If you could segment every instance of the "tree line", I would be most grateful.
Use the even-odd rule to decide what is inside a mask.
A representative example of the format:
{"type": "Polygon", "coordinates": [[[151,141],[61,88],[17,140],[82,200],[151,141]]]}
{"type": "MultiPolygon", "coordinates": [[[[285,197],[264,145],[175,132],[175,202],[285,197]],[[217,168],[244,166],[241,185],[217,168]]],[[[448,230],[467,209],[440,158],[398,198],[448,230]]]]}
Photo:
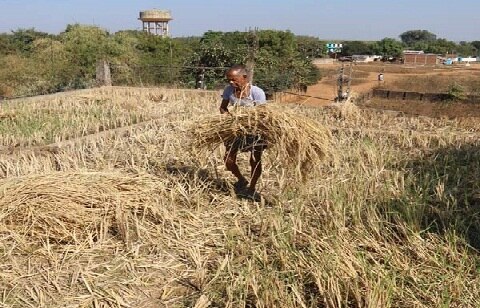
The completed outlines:
{"type": "MultiPolygon", "coordinates": [[[[312,63],[312,59],[329,56],[325,46],[327,42],[315,37],[295,35],[288,31],[263,30],[240,32],[229,32],[209,31],[198,37],[164,38],[147,34],[141,31],[120,31],[113,34],[96,26],[74,24],[67,26],[63,32],[55,35],[30,29],[20,29],[6,33],[0,34],[0,96],[36,95],[94,86],[97,60],[105,60],[110,63],[112,70],[112,78],[115,85],[169,85],[192,88],[197,86],[198,76],[202,76],[203,85],[210,89],[220,88],[225,84],[224,75],[225,67],[254,60],[255,66],[255,83],[270,93],[300,86],[315,84],[321,77],[321,72],[312,63]]],[[[443,39],[438,39],[436,35],[425,30],[412,30],[401,34],[399,40],[388,38],[373,42],[355,41],[342,41],[344,46],[341,55],[370,54],[400,56],[404,49],[418,49],[434,53],[456,53],[463,56],[477,55],[480,49],[480,41],[454,43],[443,39]]]]}
{"type": "Polygon", "coordinates": [[[345,56],[358,55],[379,55],[386,56],[401,57],[402,51],[407,49],[412,50],[422,50],[426,53],[432,53],[441,55],[450,54],[454,54],[465,57],[472,56],[480,56],[480,41],[461,41],[458,43],[441,38],[437,38],[437,35],[426,30],[409,30],[399,35],[400,40],[392,38],[385,38],[379,41],[370,42],[360,41],[343,41],[344,48],[340,54],[345,56]]]}
{"type": "Polygon", "coordinates": [[[320,78],[320,73],[310,60],[323,54],[323,42],[315,38],[296,36],[288,31],[265,30],[241,32],[218,32],[210,31],[199,37],[162,38],[139,31],[120,31],[112,34],[96,26],[74,24],[68,25],[64,31],[57,35],[41,32],[34,29],[20,29],[7,33],[0,34],[0,95],[11,96],[42,94],[94,86],[97,60],[106,60],[111,66],[114,85],[172,85],[180,87],[195,87],[198,75],[202,74],[205,86],[210,89],[225,86],[224,73],[226,67],[252,60],[255,64],[255,83],[270,92],[288,89],[301,84],[308,85],[316,83],[320,78]]]}

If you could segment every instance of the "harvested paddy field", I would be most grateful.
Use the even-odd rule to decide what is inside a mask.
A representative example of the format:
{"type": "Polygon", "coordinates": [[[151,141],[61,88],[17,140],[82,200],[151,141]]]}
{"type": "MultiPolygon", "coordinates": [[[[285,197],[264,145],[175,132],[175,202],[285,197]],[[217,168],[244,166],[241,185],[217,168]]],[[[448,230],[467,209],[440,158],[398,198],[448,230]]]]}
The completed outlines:
{"type": "MultiPolygon", "coordinates": [[[[223,166],[223,147],[200,151],[192,145],[191,128],[205,117],[218,113],[219,94],[215,92],[127,88],[101,88],[62,95],[16,101],[2,105],[0,116],[0,291],[0,307],[479,307],[480,301],[480,124],[473,118],[455,119],[399,116],[374,110],[360,110],[354,105],[320,108],[274,103],[276,107],[308,118],[330,132],[331,154],[322,162],[312,167],[300,182],[273,148],[264,154],[264,171],[258,187],[265,199],[256,203],[236,198],[232,186],[235,179],[223,166]]],[[[248,170],[248,155],[239,155],[241,170],[248,170]]]]}

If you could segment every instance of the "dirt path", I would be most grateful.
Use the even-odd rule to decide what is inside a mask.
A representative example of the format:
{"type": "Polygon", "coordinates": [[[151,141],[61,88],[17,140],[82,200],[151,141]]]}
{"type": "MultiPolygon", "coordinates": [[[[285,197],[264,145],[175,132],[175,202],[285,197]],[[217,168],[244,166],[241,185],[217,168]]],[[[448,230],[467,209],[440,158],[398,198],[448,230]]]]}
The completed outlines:
{"type": "MultiPolygon", "coordinates": [[[[480,66],[476,66],[468,68],[457,67],[445,68],[424,68],[426,67],[413,68],[405,67],[401,65],[390,65],[368,64],[355,66],[352,77],[353,81],[351,87],[352,92],[358,94],[362,94],[370,91],[379,85],[377,78],[380,72],[384,72],[384,80],[383,85],[388,87],[388,84],[400,78],[404,78],[407,76],[432,75],[456,75],[464,73],[468,74],[474,71],[480,71],[480,66]]],[[[341,64],[337,63],[332,65],[318,65],[319,69],[327,74],[316,84],[308,87],[306,95],[322,98],[320,99],[316,98],[300,97],[294,102],[310,106],[323,106],[331,104],[337,95],[336,90],[336,77],[341,64]]]]}
{"type": "MultiPolygon", "coordinates": [[[[308,87],[306,95],[323,98],[322,99],[312,98],[302,98],[298,100],[299,103],[311,106],[324,106],[332,103],[337,95],[337,84],[336,82],[337,74],[331,71],[337,72],[340,67],[340,64],[335,64],[333,65],[325,65],[319,66],[320,70],[324,70],[328,72],[328,75],[324,77],[316,84],[308,87]]],[[[359,94],[364,93],[369,91],[378,85],[377,77],[379,73],[373,72],[367,72],[359,71],[355,68],[352,76],[353,80],[351,87],[351,92],[359,94]],[[355,76],[360,74],[361,72],[361,76],[355,76]]],[[[388,74],[388,78],[385,82],[390,82],[403,74],[388,74]]]]}

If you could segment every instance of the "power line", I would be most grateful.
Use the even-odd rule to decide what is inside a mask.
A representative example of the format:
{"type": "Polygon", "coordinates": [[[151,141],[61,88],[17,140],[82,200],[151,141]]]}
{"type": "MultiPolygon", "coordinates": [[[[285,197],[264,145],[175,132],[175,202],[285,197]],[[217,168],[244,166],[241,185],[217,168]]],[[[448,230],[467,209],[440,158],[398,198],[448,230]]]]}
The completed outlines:
{"type": "Polygon", "coordinates": [[[180,66],[160,65],[125,65],[113,64],[109,64],[113,67],[126,68],[133,68],[152,67],[164,68],[189,69],[229,69],[229,67],[217,67],[197,66],[180,66]]]}

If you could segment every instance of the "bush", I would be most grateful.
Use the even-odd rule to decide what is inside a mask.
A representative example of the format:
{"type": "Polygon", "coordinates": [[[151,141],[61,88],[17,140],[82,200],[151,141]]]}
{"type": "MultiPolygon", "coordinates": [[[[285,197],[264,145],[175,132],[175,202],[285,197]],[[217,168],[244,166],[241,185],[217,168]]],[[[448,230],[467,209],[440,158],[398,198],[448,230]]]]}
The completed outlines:
{"type": "Polygon", "coordinates": [[[464,88],[460,85],[456,83],[453,83],[449,88],[447,93],[449,97],[449,100],[455,101],[464,100],[466,97],[464,88]]]}

